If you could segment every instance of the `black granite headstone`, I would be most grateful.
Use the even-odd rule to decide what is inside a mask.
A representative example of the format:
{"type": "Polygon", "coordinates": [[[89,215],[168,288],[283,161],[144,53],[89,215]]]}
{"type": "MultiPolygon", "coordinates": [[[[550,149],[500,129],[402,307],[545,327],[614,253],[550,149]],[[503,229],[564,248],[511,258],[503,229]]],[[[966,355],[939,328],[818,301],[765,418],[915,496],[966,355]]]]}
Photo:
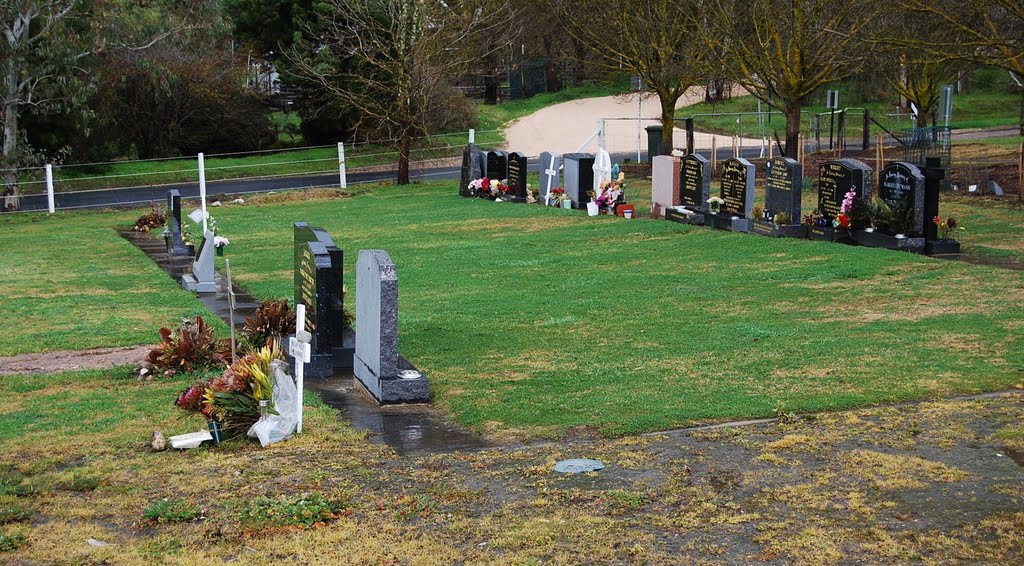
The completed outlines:
{"type": "Polygon", "coordinates": [[[783,212],[789,220],[785,224],[800,224],[802,220],[801,213],[802,165],[796,160],[786,157],[776,157],[769,161],[766,166],[765,182],[766,188],[765,209],[772,217],[783,212]]]}
{"type": "Polygon", "coordinates": [[[168,255],[175,256],[191,256],[192,254],[188,247],[184,245],[182,237],[181,210],[181,199],[179,191],[175,189],[167,191],[167,205],[166,220],[167,228],[170,232],[170,236],[166,243],[168,255]]]}
{"type": "Polygon", "coordinates": [[[508,162],[508,183],[512,196],[512,200],[516,202],[525,202],[527,195],[527,174],[528,158],[523,154],[518,152],[514,152],[509,155],[508,162]]]}
{"type": "Polygon", "coordinates": [[[942,180],[946,177],[946,171],[941,166],[940,158],[930,157],[926,159],[924,172],[925,180],[924,219],[925,217],[924,236],[926,241],[933,242],[938,239],[938,228],[932,220],[939,212],[939,194],[942,180]]]}
{"type": "Polygon", "coordinates": [[[903,162],[896,162],[887,166],[879,173],[878,198],[885,202],[889,207],[893,207],[906,199],[914,209],[914,216],[913,235],[923,236],[926,218],[924,214],[925,202],[925,177],[917,166],[903,162]]]}
{"type": "Polygon", "coordinates": [[[722,215],[738,216],[742,218],[749,218],[752,212],[754,193],[754,165],[742,158],[731,158],[724,162],[722,167],[721,186],[721,197],[724,201],[720,209],[722,215]]]}
{"type": "Polygon", "coordinates": [[[313,334],[311,360],[306,369],[306,375],[312,377],[328,377],[334,374],[334,368],[351,368],[354,343],[346,335],[351,331],[345,326],[343,279],[343,252],[334,243],[329,234],[321,228],[311,227],[305,222],[295,222],[294,230],[294,302],[306,304],[306,330],[313,334]]]}
{"type": "Polygon", "coordinates": [[[563,155],[565,192],[571,199],[573,207],[579,209],[585,208],[585,203],[590,201],[587,191],[593,190],[593,184],[594,174],[593,167],[595,160],[594,155],[587,153],[571,153],[563,155]]]}
{"type": "Polygon", "coordinates": [[[489,179],[501,181],[508,179],[508,154],[503,151],[492,150],[487,153],[487,175],[489,179]]]}
{"type": "Polygon", "coordinates": [[[708,206],[707,201],[710,197],[710,191],[711,171],[708,159],[698,154],[688,154],[681,159],[679,188],[680,192],[680,205],[699,210],[707,210],[708,206]]]}
{"type": "Polygon", "coordinates": [[[873,181],[871,168],[862,162],[852,159],[842,159],[835,161],[831,161],[821,164],[819,171],[818,198],[818,209],[826,217],[830,219],[838,215],[843,200],[852,187],[857,197],[865,200],[870,203],[873,193],[873,181]]]}
{"type": "Polygon", "coordinates": [[[463,156],[460,179],[459,195],[467,197],[471,196],[469,188],[470,182],[484,177],[483,164],[480,159],[480,153],[476,148],[474,144],[471,143],[466,145],[463,151],[463,156]]]}

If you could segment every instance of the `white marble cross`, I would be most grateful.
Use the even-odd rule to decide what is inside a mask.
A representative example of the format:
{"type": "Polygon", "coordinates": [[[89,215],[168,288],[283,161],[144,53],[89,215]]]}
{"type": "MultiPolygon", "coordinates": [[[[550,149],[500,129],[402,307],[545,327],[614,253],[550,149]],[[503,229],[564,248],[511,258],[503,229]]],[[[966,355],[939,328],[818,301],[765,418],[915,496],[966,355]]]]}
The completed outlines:
{"type": "Polygon", "coordinates": [[[551,189],[554,188],[554,180],[557,178],[558,172],[555,168],[556,155],[552,154],[548,168],[543,173],[548,176],[547,187],[547,192],[544,196],[544,201],[545,205],[550,205],[551,189]]]}
{"type": "Polygon", "coordinates": [[[302,429],[303,394],[303,375],[304,364],[310,362],[311,350],[311,334],[305,330],[305,305],[299,302],[296,306],[296,336],[289,339],[289,354],[295,358],[295,371],[297,395],[296,403],[297,407],[297,424],[296,433],[301,433],[302,429]]]}
{"type": "Polygon", "coordinates": [[[593,189],[596,196],[603,181],[611,182],[611,163],[610,156],[606,150],[602,148],[598,151],[593,168],[594,173],[593,178],[593,189]]]}

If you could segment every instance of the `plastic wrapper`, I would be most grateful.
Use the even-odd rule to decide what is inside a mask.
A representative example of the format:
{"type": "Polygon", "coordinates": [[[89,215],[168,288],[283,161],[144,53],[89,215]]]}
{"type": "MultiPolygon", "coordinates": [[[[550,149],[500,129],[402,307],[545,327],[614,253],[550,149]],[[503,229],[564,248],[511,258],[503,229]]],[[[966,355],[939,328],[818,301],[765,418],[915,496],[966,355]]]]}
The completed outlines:
{"type": "Polygon", "coordinates": [[[284,361],[274,360],[271,364],[274,377],[272,400],[272,405],[278,414],[268,414],[260,418],[248,431],[248,436],[259,440],[263,448],[292,436],[296,429],[298,417],[297,412],[297,389],[294,380],[285,370],[288,366],[284,361]]]}

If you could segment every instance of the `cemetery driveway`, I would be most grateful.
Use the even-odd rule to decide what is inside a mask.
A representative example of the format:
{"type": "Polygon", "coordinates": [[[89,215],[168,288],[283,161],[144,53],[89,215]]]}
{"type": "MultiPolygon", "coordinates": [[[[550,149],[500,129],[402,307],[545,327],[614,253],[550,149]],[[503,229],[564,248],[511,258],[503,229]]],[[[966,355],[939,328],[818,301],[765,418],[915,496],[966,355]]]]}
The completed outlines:
{"type": "MultiPolygon", "coordinates": [[[[513,122],[505,130],[508,150],[522,152],[529,156],[536,156],[545,151],[561,154],[579,151],[594,152],[597,147],[596,137],[581,149],[581,145],[596,131],[598,120],[606,119],[607,150],[613,154],[636,154],[638,146],[638,110],[641,110],[639,145],[642,153],[647,153],[647,132],[641,128],[660,123],[660,105],[657,97],[648,92],[639,104],[636,92],[625,95],[590,98],[570,101],[547,107],[513,122]]],[[[697,149],[710,149],[713,137],[719,148],[731,147],[732,136],[698,133],[694,136],[697,149]]],[[[697,87],[688,90],[677,102],[677,109],[703,101],[703,88],[697,87]]],[[[675,129],[673,146],[678,148],[685,147],[685,133],[680,122],[675,129]]],[[[747,147],[759,146],[761,140],[744,138],[741,143],[747,147]]]]}

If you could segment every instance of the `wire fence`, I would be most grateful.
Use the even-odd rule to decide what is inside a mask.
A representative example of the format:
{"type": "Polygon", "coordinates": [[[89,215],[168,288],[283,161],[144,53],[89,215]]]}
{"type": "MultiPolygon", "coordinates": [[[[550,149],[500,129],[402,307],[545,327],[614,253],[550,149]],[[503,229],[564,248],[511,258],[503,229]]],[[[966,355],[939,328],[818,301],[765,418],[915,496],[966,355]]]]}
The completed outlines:
{"type": "MultiPolygon", "coordinates": [[[[389,180],[397,176],[399,153],[394,147],[393,140],[312,146],[281,150],[261,150],[178,157],[51,165],[2,171],[7,174],[15,172],[20,196],[16,199],[5,197],[0,203],[6,209],[15,208],[23,212],[45,210],[90,208],[118,205],[137,205],[163,200],[166,190],[177,187],[186,198],[198,192],[201,162],[209,194],[264,192],[277,189],[337,187],[389,180]],[[348,174],[356,174],[350,181],[348,174]]],[[[410,174],[416,177],[434,177],[433,169],[451,166],[467,141],[467,133],[428,136],[417,138],[410,152],[410,174]]],[[[502,140],[498,129],[474,132],[481,141],[494,143],[502,140]]]]}

